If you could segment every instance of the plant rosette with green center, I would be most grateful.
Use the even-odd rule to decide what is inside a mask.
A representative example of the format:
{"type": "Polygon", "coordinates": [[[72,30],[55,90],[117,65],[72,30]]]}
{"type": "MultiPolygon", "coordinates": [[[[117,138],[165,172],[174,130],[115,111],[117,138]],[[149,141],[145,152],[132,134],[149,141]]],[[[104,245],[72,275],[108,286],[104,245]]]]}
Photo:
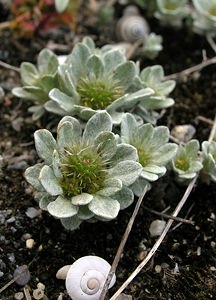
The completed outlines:
{"type": "Polygon", "coordinates": [[[176,27],[180,27],[182,24],[183,19],[189,14],[189,9],[187,5],[187,0],[157,0],[157,10],[155,13],[156,18],[160,20],[162,24],[166,25],[170,25],[176,27]]]}
{"type": "Polygon", "coordinates": [[[173,159],[172,162],[172,168],[176,175],[176,180],[184,184],[188,184],[188,182],[192,180],[199,172],[202,168],[203,166],[201,160],[202,160],[200,156],[199,151],[200,146],[198,140],[194,140],[196,139],[190,141],[184,145],[179,145],[178,148],[176,155],[173,159]]]}
{"type": "Polygon", "coordinates": [[[48,111],[56,114],[63,115],[77,116],[86,121],[98,111],[105,110],[110,114],[114,123],[119,124],[124,113],[135,106],[138,103],[144,101],[144,99],[153,93],[152,89],[145,87],[134,88],[134,84],[135,80],[138,76],[139,70],[138,66],[132,61],[127,61],[125,56],[121,51],[112,49],[106,45],[100,49],[96,48],[92,39],[86,36],[83,41],[75,45],[71,53],[64,64],[59,67],[58,72],[59,87],[50,91],[49,95],[51,100],[45,103],[45,107],[48,111]],[[133,91],[130,89],[133,84],[133,91]]]}
{"type": "Polygon", "coordinates": [[[214,0],[192,0],[195,10],[193,14],[193,24],[194,30],[196,33],[205,34],[210,34],[214,36],[215,36],[216,24],[216,1],[214,0]]]}
{"type": "Polygon", "coordinates": [[[64,227],[71,230],[78,228],[81,223],[85,220],[91,222],[98,220],[108,221],[117,217],[120,209],[124,209],[130,205],[134,199],[134,195],[129,186],[134,183],[139,176],[142,170],[142,166],[137,162],[138,158],[136,148],[127,144],[118,144],[116,136],[112,131],[112,120],[110,116],[106,111],[97,113],[88,120],[83,132],[78,120],[70,116],[64,117],[58,125],[56,141],[49,131],[45,129],[41,129],[35,132],[35,144],[39,157],[43,159],[45,163],[40,163],[28,168],[25,172],[25,178],[36,190],[35,198],[39,201],[39,205],[42,209],[46,210],[53,216],[60,219],[64,227]]]}
{"type": "Polygon", "coordinates": [[[38,54],[37,64],[37,68],[31,63],[27,62],[23,62],[20,67],[21,77],[23,87],[17,87],[13,88],[12,93],[16,96],[23,99],[32,101],[35,105],[29,108],[29,111],[33,113],[32,119],[36,120],[39,119],[45,112],[44,104],[49,100],[49,92],[54,88],[58,87],[57,73],[58,65],[59,65],[58,58],[53,52],[48,49],[44,49],[38,54]]]}
{"type": "Polygon", "coordinates": [[[164,71],[162,66],[158,65],[147,67],[140,72],[139,79],[140,88],[144,88],[147,87],[153,90],[153,93],[147,97],[141,102],[137,106],[135,112],[146,121],[152,123],[156,123],[156,119],[153,118],[152,121],[149,117],[150,115],[149,111],[151,110],[168,108],[174,104],[174,100],[168,95],[174,90],[176,83],[174,80],[164,80],[164,71]]]}
{"type": "Polygon", "coordinates": [[[201,179],[209,184],[211,181],[216,182],[216,142],[214,141],[210,142],[206,141],[205,140],[202,144],[203,163],[203,168],[201,171],[201,179]]]}
{"type": "Polygon", "coordinates": [[[142,167],[142,171],[139,177],[131,187],[134,193],[138,196],[140,195],[146,182],[151,182],[155,181],[166,173],[166,166],[172,159],[175,155],[177,150],[177,145],[173,143],[168,143],[169,137],[169,129],[164,126],[153,127],[152,124],[147,123],[139,126],[135,118],[132,114],[126,113],[123,118],[121,125],[121,142],[129,144],[136,148],[138,153],[138,160],[142,167]]]}

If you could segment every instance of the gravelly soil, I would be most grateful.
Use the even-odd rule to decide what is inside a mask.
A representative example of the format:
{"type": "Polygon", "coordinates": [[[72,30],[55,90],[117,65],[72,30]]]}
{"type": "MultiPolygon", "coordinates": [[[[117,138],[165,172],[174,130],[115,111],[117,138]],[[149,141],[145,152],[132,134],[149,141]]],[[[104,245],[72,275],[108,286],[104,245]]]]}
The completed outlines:
{"type": "MultiPolygon", "coordinates": [[[[68,299],[65,289],[64,282],[56,279],[55,275],[58,269],[64,265],[70,264],[81,256],[90,255],[97,255],[106,259],[111,263],[133,209],[134,205],[122,212],[116,220],[108,223],[84,224],[76,232],[67,232],[60,223],[45,212],[41,212],[33,198],[31,189],[23,177],[24,170],[38,161],[33,142],[33,132],[47,123],[49,116],[34,124],[27,110],[28,104],[12,97],[10,89],[20,83],[17,72],[1,67],[0,82],[6,92],[6,96],[0,106],[0,154],[2,169],[0,176],[0,278],[1,288],[12,279],[14,270],[17,266],[28,264],[31,276],[28,286],[31,293],[39,281],[45,285],[45,293],[49,299],[57,299],[61,294],[64,299],[68,299]],[[38,214],[35,218],[31,218],[26,214],[29,207],[34,207],[38,214]],[[28,239],[33,239],[35,243],[30,249],[25,246],[28,239]]],[[[183,224],[177,228],[173,228],[150,263],[129,286],[125,292],[135,299],[214,299],[216,295],[215,258],[216,251],[215,234],[215,205],[216,193],[215,184],[206,185],[198,182],[180,215],[191,219],[195,222],[195,226],[183,224]],[[155,269],[156,264],[163,268],[158,274],[155,269]]],[[[179,82],[173,96],[176,101],[176,105],[167,111],[159,123],[168,125],[170,129],[179,124],[193,124],[197,129],[195,137],[202,141],[207,139],[211,128],[209,124],[199,121],[197,117],[201,116],[211,119],[215,118],[216,78],[215,66],[211,66],[202,71],[199,77],[191,77],[183,82],[179,82]]],[[[156,61],[152,62],[141,59],[141,66],[157,63],[163,65],[167,74],[176,72],[200,62],[202,58],[202,49],[206,50],[209,56],[214,55],[204,39],[190,34],[184,30],[176,32],[170,29],[161,29],[155,26],[155,30],[162,34],[164,38],[164,50],[156,61]]],[[[111,295],[129,275],[152,246],[156,239],[150,237],[148,229],[151,221],[158,218],[141,207],[128,241],[117,272],[117,282],[112,291],[111,295]]],[[[170,212],[174,209],[184,192],[185,188],[178,185],[171,176],[167,175],[156,184],[146,197],[145,205],[160,211],[170,205],[170,212]]],[[[17,66],[24,59],[34,61],[38,51],[46,45],[46,38],[38,38],[27,46],[26,41],[19,41],[18,46],[23,46],[26,52],[21,48],[18,52],[17,44],[10,35],[4,34],[1,52],[1,59],[17,66]]],[[[13,283],[2,292],[0,299],[13,299],[16,292],[23,291],[23,287],[13,283]]],[[[98,37],[99,45],[102,38],[98,37]]]]}

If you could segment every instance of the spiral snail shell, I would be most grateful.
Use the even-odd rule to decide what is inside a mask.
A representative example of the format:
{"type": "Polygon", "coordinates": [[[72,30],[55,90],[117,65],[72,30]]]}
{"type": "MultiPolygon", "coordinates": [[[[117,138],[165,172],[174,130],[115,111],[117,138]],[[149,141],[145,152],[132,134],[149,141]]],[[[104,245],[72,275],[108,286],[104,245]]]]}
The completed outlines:
{"type": "Polygon", "coordinates": [[[139,14],[138,9],[134,6],[128,6],[125,10],[123,16],[121,17],[117,23],[116,30],[117,37],[121,40],[128,42],[134,42],[140,39],[144,39],[149,33],[150,29],[148,24],[146,20],[141,16],[139,14]]]}
{"type": "MultiPolygon", "coordinates": [[[[66,288],[69,295],[73,300],[98,300],[102,291],[105,281],[108,275],[109,271],[111,267],[109,263],[103,259],[99,257],[95,256],[86,256],[79,259],[72,264],[67,274],[66,279],[66,288]]],[[[114,275],[110,284],[109,289],[115,284],[116,279],[114,275]]]]}

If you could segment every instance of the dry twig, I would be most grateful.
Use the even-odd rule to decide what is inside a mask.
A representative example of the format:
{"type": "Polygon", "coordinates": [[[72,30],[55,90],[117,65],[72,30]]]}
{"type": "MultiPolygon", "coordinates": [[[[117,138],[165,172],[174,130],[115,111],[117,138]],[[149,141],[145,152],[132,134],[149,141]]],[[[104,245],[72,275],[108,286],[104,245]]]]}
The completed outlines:
{"type": "Polygon", "coordinates": [[[20,72],[20,68],[13,66],[2,61],[0,61],[0,66],[5,68],[10,69],[17,72],[20,72]]]}
{"type": "Polygon", "coordinates": [[[147,185],[146,185],[143,190],[143,191],[138,200],[135,207],[132,215],[129,221],[124,234],[114,259],[109,273],[107,278],[100,296],[99,300],[104,300],[110,283],[115,272],[119,262],[127,240],[131,230],[137,214],[138,212],[143,199],[147,191],[148,187],[147,185]]]}
{"type": "Polygon", "coordinates": [[[182,78],[191,74],[195,72],[199,72],[200,71],[204,68],[210,65],[215,64],[216,64],[216,56],[213,57],[208,59],[207,59],[201,62],[201,63],[191,67],[179,72],[175,73],[172,74],[164,77],[164,80],[173,79],[177,80],[178,79],[182,78]]]}
{"type": "MultiPolygon", "coordinates": [[[[111,300],[115,300],[131,282],[138,274],[153,256],[161,244],[174,221],[173,219],[169,219],[162,233],[155,243],[154,245],[148,254],[144,259],[138,266],[134,271],[122,285],[110,299],[111,300]]],[[[188,198],[193,188],[197,178],[196,176],[190,183],[187,188],[182,198],[174,211],[172,215],[173,217],[177,217],[178,214],[188,198]]]]}
{"type": "Polygon", "coordinates": [[[143,206],[144,209],[152,213],[167,219],[173,219],[175,221],[187,224],[194,225],[195,223],[194,221],[188,220],[184,218],[176,217],[175,217],[172,215],[161,212],[156,211],[145,206],[143,206]]]}

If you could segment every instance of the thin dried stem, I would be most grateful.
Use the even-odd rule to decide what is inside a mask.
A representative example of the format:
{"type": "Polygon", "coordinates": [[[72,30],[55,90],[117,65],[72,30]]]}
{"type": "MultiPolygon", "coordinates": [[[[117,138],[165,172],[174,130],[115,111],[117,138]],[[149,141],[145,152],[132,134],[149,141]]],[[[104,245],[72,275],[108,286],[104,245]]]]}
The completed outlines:
{"type": "Polygon", "coordinates": [[[197,120],[204,122],[212,126],[214,123],[214,121],[210,119],[203,116],[197,116],[196,119],[197,120]]]}
{"type": "Polygon", "coordinates": [[[187,224],[194,225],[195,223],[194,221],[188,220],[184,218],[176,217],[175,217],[172,215],[161,212],[156,211],[145,206],[143,206],[144,209],[152,213],[167,219],[173,219],[175,221],[187,224]]]}
{"type": "Polygon", "coordinates": [[[213,57],[205,60],[199,64],[196,65],[179,72],[175,73],[172,74],[164,77],[164,80],[173,79],[177,80],[178,79],[182,78],[191,74],[195,72],[199,72],[200,71],[204,68],[210,65],[215,64],[216,64],[216,56],[213,57]]]}
{"type": "MultiPolygon", "coordinates": [[[[153,256],[163,241],[172,224],[174,221],[173,219],[169,219],[162,233],[155,243],[154,245],[148,254],[145,258],[138,266],[134,271],[122,285],[110,299],[111,300],[115,300],[124,290],[138,274],[153,256]]],[[[195,177],[190,183],[187,188],[182,198],[171,216],[176,217],[187,200],[194,186],[197,179],[197,177],[195,177]]]]}
{"type": "Polygon", "coordinates": [[[10,69],[17,72],[20,72],[20,69],[19,68],[6,63],[2,61],[0,61],[0,66],[5,68],[10,69]]]}
{"type": "Polygon", "coordinates": [[[143,44],[143,39],[140,39],[138,40],[132,44],[131,45],[129,49],[126,54],[126,58],[129,60],[133,55],[139,47],[140,46],[143,44]]]}
{"type": "Polygon", "coordinates": [[[99,300],[104,300],[110,283],[115,272],[122,255],[124,248],[125,245],[132,228],[133,225],[138,212],[141,204],[146,193],[148,188],[148,186],[147,184],[144,188],[142,193],[138,199],[132,215],[129,221],[124,234],[121,241],[111,267],[107,278],[100,296],[99,300]]]}

